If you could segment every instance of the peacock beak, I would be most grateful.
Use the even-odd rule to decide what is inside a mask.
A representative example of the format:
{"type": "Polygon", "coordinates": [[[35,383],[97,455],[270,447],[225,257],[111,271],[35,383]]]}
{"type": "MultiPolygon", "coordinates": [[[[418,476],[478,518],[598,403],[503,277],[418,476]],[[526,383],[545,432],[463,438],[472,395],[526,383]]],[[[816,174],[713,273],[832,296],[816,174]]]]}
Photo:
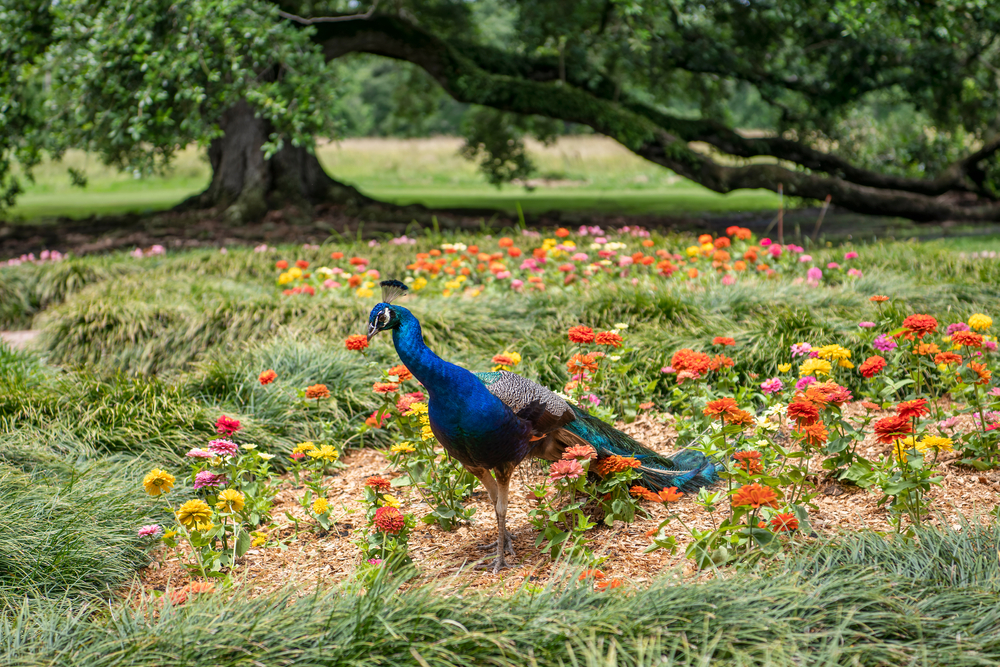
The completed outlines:
{"type": "Polygon", "coordinates": [[[373,337],[380,331],[374,323],[370,323],[367,334],[367,340],[370,342],[373,337]]]}

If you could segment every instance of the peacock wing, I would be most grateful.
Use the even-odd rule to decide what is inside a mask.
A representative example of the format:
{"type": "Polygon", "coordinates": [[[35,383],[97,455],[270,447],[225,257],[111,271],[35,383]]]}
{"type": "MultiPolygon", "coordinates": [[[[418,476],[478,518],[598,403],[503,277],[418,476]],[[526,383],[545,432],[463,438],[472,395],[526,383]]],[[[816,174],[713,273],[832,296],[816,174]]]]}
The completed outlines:
{"type": "Polygon", "coordinates": [[[573,410],[569,403],[552,391],[535,382],[509,371],[495,371],[475,374],[491,393],[503,402],[520,418],[531,423],[536,435],[542,435],[558,430],[576,418],[573,410]]]}

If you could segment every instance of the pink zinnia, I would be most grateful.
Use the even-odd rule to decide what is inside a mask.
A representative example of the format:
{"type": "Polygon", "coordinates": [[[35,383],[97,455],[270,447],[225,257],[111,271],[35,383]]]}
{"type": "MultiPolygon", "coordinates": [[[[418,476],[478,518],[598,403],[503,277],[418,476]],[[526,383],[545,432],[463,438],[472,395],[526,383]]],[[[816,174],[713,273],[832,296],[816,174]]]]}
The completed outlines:
{"type": "Polygon", "coordinates": [[[218,439],[210,442],[208,446],[209,451],[218,456],[234,456],[238,451],[238,445],[231,441],[223,439],[218,439]]]}
{"type": "Polygon", "coordinates": [[[550,467],[550,479],[554,481],[562,479],[575,479],[581,476],[584,472],[583,468],[579,461],[575,459],[569,460],[560,460],[552,463],[550,467]]]}
{"type": "Polygon", "coordinates": [[[970,329],[969,325],[964,322],[959,322],[948,325],[946,331],[946,335],[950,336],[955,333],[965,331],[969,331],[970,329]]]}
{"type": "Polygon", "coordinates": [[[161,534],[162,530],[160,526],[156,524],[149,524],[139,528],[138,533],[138,537],[156,537],[161,534]]]}
{"type": "Polygon", "coordinates": [[[884,352],[890,351],[896,348],[899,345],[891,337],[885,334],[880,334],[873,342],[873,346],[878,350],[884,352]]]}
{"type": "Polygon", "coordinates": [[[760,386],[764,394],[767,395],[783,390],[783,382],[778,378],[772,378],[760,384],[760,386]]]}
{"type": "Polygon", "coordinates": [[[796,389],[800,391],[813,384],[817,382],[816,377],[812,376],[805,376],[799,380],[796,384],[796,389]]]}
{"type": "Polygon", "coordinates": [[[232,435],[241,430],[241,423],[237,420],[223,415],[218,418],[216,425],[217,434],[228,436],[232,435]]]}
{"type": "Polygon", "coordinates": [[[185,456],[192,458],[212,458],[215,456],[210,452],[200,448],[196,448],[189,451],[185,456]]]}
{"type": "Polygon", "coordinates": [[[196,475],[193,487],[195,489],[199,489],[209,487],[213,487],[222,486],[224,483],[224,478],[222,475],[218,475],[206,470],[200,472],[196,475]]]}
{"type": "Polygon", "coordinates": [[[861,270],[854,268],[850,268],[848,271],[848,276],[855,277],[861,277],[863,276],[863,272],[861,270]]]}
{"type": "Polygon", "coordinates": [[[822,270],[816,267],[812,267],[807,272],[807,280],[816,282],[822,279],[822,270]]]}
{"type": "Polygon", "coordinates": [[[858,253],[853,251],[848,252],[844,254],[844,259],[847,260],[858,258],[858,253]]]}
{"type": "Polygon", "coordinates": [[[793,357],[795,357],[809,354],[811,350],[811,344],[807,343],[800,343],[791,345],[791,350],[793,357]]]}
{"type": "Polygon", "coordinates": [[[863,328],[871,328],[876,326],[877,325],[873,322],[867,321],[863,321],[858,323],[858,327],[863,328]]]}

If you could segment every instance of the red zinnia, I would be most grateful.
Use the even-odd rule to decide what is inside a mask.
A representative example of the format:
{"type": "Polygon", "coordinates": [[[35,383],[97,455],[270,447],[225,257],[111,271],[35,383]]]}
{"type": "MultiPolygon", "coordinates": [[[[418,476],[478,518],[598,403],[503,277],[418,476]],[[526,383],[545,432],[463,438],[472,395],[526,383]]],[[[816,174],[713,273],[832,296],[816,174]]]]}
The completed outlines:
{"type": "Polygon", "coordinates": [[[301,269],[305,269],[309,267],[309,262],[304,260],[297,260],[296,262],[296,266],[301,269]]]}
{"type": "Polygon", "coordinates": [[[345,340],[345,346],[347,350],[359,351],[369,347],[367,336],[358,334],[349,336],[345,340]]]}
{"type": "Polygon", "coordinates": [[[241,425],[238,420],[222,415],[218,419],[215,425],[218,435],[230,436],[241,430],[241,425]]]}
{"type": "Polygon", "coordinates": [[[791,513],[778,513],[769,521],[774,529],[775,530],[781,532],[793,531],[798,529],[799,525],[798,519],[791,513]]]}
{"type": "Polygon", "coordinates": [[[937,320],[932,316],[924,314],[915,314],[904,319],[903,324],[905,328],[921,337],[927,334],[936,331],[938,324],[937,320]]]}
{"type": "Polygon", "coordinates": [[[259,374],[259,381],[261,385],[267,385],[271,383],[276,379],[277,375],[274,370],[269,369],[259,374]]]}
{"type": "Polygon", "coordinates": [[[389,506],[385,506],[377,509],[375,514],[374,521],[377,528],[382,532],[393,534],[398,534],[405,526],[405,519],[402,514],[397,508],[389,506]]]}
{"type": "Polygon", "coordinates": [[[594,342],[599,345],[609,345],[616,348],[621,347],[623,339],[620,335],[612,332],[600,332],[595,335],[594,342]]]}
{"type": "Polygon", "coordinates": [[[288,268],[288,262],[285,260],[280,260],[276,262],[275,267],[280,270],[283,270],[288,268]]]}
{"type": "Polygon", "coordinates": [[[581,344],[594,342],[595,338],[593,330],[589,327],[585,326],[574,326],[569,329],[568,333],[568,337],[571,342],[581,344]]]}
{"type": "Polygon", "coordinates": [[[736,344],[734,339],[730,337],[715,337],[712,341],[712,345],[727,346],[733,346],[736,344]]]}
{"type": "Polygon", "coordinates": [[[906,418],[921,417],[926,415],[930,412],[927,406],[927,400],[922,398],[899,403],[896,408],[897,414],[906,418]]]}
{"type": "Polygon", "coordinates": [[[885,359],[881,356],[876,355],[870,357],[859,366],[859,371],[862,376],[866,378],[870,378],[877,374],[886,367],[887,364],[885,359]]]}
{"type": "Polygon", "coordinates": [[[888,444],[911,433],[912,427],[910,420],[905,416],[898,414],[880,419],[873,424],[874,433],[878,441],[883,444],[888,444]]]}

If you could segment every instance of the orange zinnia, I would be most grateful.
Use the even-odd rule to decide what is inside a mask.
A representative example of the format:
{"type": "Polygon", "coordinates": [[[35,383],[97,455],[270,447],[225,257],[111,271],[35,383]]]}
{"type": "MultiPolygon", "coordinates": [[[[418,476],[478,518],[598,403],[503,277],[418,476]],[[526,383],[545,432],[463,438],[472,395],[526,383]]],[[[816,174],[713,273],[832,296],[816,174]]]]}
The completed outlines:
{"type": "Polygon", "coordinates": [[[723,355],[715,355],[711,360],[709,364],[709,368],[714,371],[718,371],[724,367],[734,367],[734,361],[730,357],[723,355]]]}
{"type": "Polygon", "coordinates": [[[277,375],[275,371],[270,368],[259,375],[259,381],[261,385],[267,385],[271,383],[276,379],[277,375]]]}
{"type": "Polygon", "coordinates": [[[749,450],[747,451],[740,451],[733,454],[733,458],[737,460],[737,465],[745,470],[749,474],[759,474],[763,472],[763,468],[761,462],[761,452],[749,450]]]}
{"type": "Polygon", "coordinates": [[[912,432],[912,426],[909,419],[902,415],[897,414],[882,418],[874,423],[873,427],[874,433],[878,441],[883,444],[889,444],[896,440],[909,434],[912,432]]]}
{"type": "Polygon", "coordinates": [[[885,359],[882,356],[876,355],[868,358],[858,368],[860,374],[864,377],[870,379],[886,367],[887,364],[885,359]]]}
{"type": "Polygon", "coordinates": [[[345,347],[349,350],[359,351],[369,347],[367,336],[358,334],[360,335],[354,335],[348,336],[345,340],[345,347]]]}
{"type": "Polygon", "coordinates": [[[733,346],[736,344],[734,339],[730,337],[715,337],[712,341],[712,345],[729,346],[733,346]]]}
{"type": "Polygon", "coordinates": [[[386,383],[378,382],[373,384],[372,389],[374,393],[382,395],[395,392],[399,390],[399,384],[395,383],[386,383]]]}
{"type": "Polygon", "coordinates": [[[590,343],[594,341],[595,337],[593,330],[589,327],[583,326],[574,326],[569,329],[568,333],[568,337],[571,342],[582,344],[586,343],[590,343]]]}
{"type": "Polygon", "coordinates": [[[305,397],[308,399],[320,399],[329,397],[330,393],[325,384],[316,384],[306,388],[305,393],[305,397]]]}
{"type": "Polygon", "coordinates": [[[934,356],[935,364],[942,365],[948,365],[961,363],[963,357],[953,352],[943,352],[934,356]]]}
{"type": "Polygon", "coordinates": [[[916,334],[919,339],[928,333],[936,331],[938,324],[937,320],[932,316],[924,314],[914,314],[904,319],[903,323],[903,327],[916,334]]]}
{"type": "Polygon", "coordinates": [[[966,366],[978,375],[979,379],[976,383],[978,385],[982,385],[988,383],[991,377],[991,371],[983,363],[971,362],[966,366]]]}
{"type": "Polygon", "coordinates": [[[574,375],[586,372],[596,372],[598,368],[597,360],[598,358],[594,353],[585,355],[575,354],[567,363],[567,370],[574,375]]]}
{"type": "Polygon", "coordinates": [[[594,342],[599,345],[609,345],[616,348],[622,346],[623,338],[619,335],[612,332],[600,332],[595,335],[594,342]]]}
{"type": "Polygon", "coordinates": [[[612,474],[623,471],[630,468],[637,468],[641,465],[639,461],[633,457],[624,457],[617,455],[613,455],[599,460],[592,466],[592,470],[602,477],[606,477],[612,474]]]}
{"type": "Polygon", "coordinates": [[[974,332],[968,331],[960,331],[954,333],[951,337],[954,344],[968,347],[981,348],[983,341],[983,336],[974,332]]]}
{"type": "Polygon", "coordinates": [[[597,569],[587,569],[580,574],[578,578],[581,581],[588,578],[592,578],[596,580],[600,580],[605,579],[606,575],[601,571],[597,569]]]}
{"type": "Polygon", "coordinates": [[[819,408],[814,404],[802,398],[795,398],[797,399],[788,405],[787,412],[788,417],[796,422],[800,426],[812,424],[819,419],[819,408]]]}
{"type": "Polygon", "coordinates": [[[800,436],[804,442],[811,446],[817,446],[828,442],[828,434],[827,430],[822,422],[817,422],[812,424],[802,426],[796,429],[796,433],[800,436]]]}
{"type": "Polygon", "coordinates": [[[710,417],[716,417],[720,419],[725,419],[731,416],[735,417],[741,411],[738,406],[734,398],[730,397],[726,397],[708,402],[703,410],[703,414],[710,417]]]}
{"type": "Polygon", "coordinates": [[[393,367],[388,370],[388,375],[393,376],[397,376],[400,382],[403,382],[412,378],[413,376],[404,365],[400,364],[393,367]]]}
{"type": "Polygon", "coordinates": [[[659,495],[644,487],[640,486],[634,486],[629,489],[631,495],[654,502],[661,502],[659,495]]]}
{"type": "Polygon", "coordinates": [[[774,530],[781,532],[793,531],[798,529],[799,525],[798,519],[791,513],[777,513],[770,521],[771,524],[774,530]]]}
{"type": "Polygon", "coordinates": [[[869,298],[870,302],[880,303],[888,301],[889,297],[882,295],[875,295],[869,298]]]}
{"type": "Polygon", "coordinates": [[[676,487],[668,487],[661,490],[658,495],[660,501],[664,503],[675,502],[679,501],[684,494],[684,493],[678,491],[676,487]]]}
{"type": "Polygon", "coordinates": [[[778,496],[773,489],[757,483],[753,483],[739,488],[733,496],[733,506],[749,506],[758,510],[761,506],[777,507],[778,496]]]}
{"type": "Polygon", "coordinates": [[[672,357],[670,365],[677,371],[689,371],[698,376],[704,375],[709,369],[711,361],[710,357],[706,354],[688,349],[681,349],[675,353],[672,357]]]}

